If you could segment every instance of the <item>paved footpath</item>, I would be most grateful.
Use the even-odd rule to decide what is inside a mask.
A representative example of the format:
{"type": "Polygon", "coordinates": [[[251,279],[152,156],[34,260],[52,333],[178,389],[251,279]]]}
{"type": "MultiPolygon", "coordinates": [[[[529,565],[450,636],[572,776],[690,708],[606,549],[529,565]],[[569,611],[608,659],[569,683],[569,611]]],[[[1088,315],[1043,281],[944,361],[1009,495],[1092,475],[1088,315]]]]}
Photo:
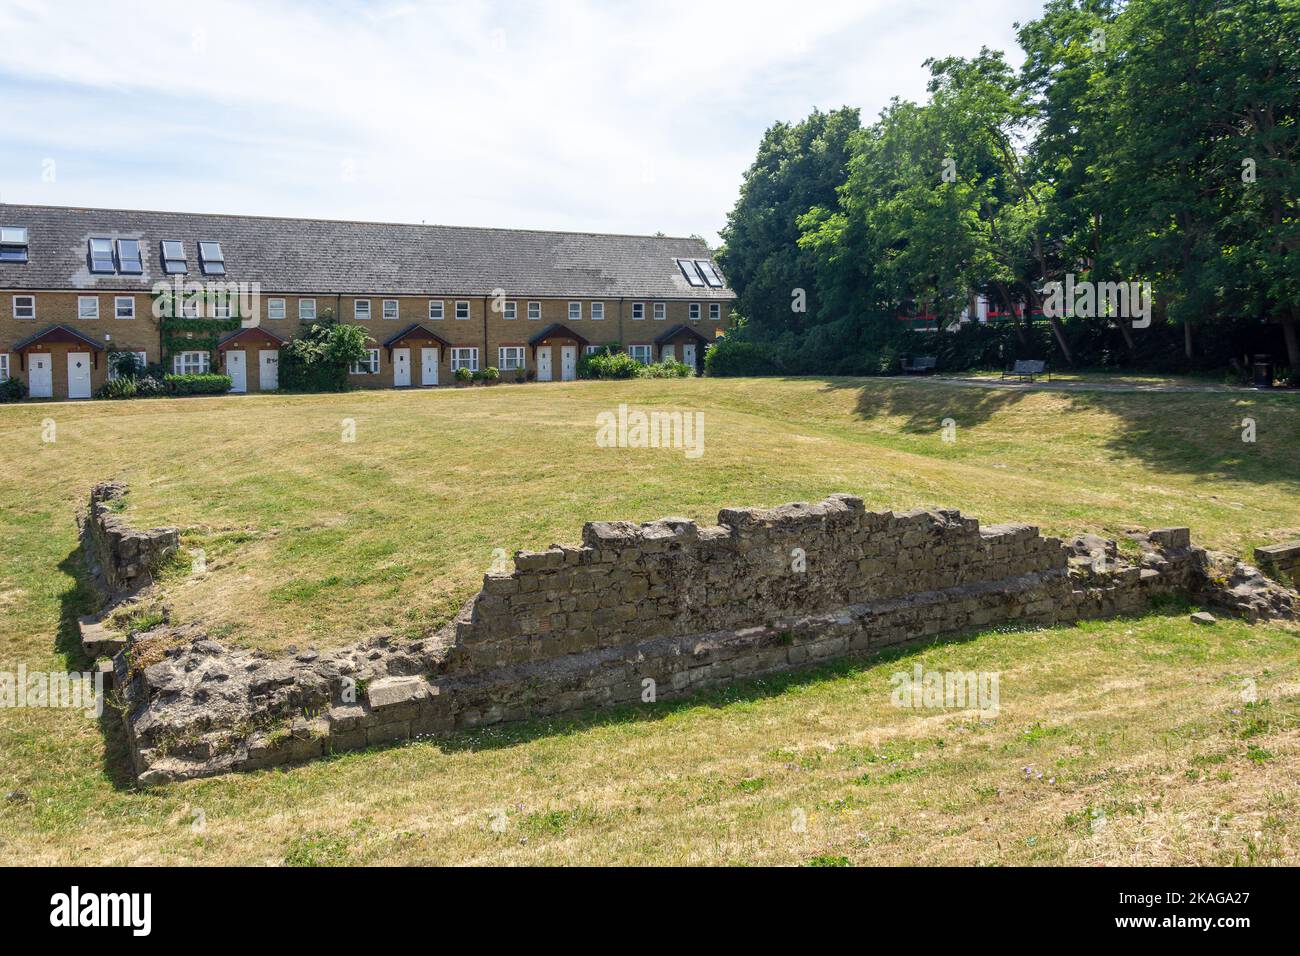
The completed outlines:
{"type": "Polygon", "coordinates": [[[1300,395],[1300,390],[1279,388],[1263,390],[1250,387],[1208,384],[1202,385],[1176,385],[1134,382],[1130,383],[1071,381],[1036,382],[1032,383],[973,377],[933,375],[935,376],[911,376],[907,380],[966,387],[1037,391],[1192,393],[1211,393],[1265,395],[1300,395]]]}

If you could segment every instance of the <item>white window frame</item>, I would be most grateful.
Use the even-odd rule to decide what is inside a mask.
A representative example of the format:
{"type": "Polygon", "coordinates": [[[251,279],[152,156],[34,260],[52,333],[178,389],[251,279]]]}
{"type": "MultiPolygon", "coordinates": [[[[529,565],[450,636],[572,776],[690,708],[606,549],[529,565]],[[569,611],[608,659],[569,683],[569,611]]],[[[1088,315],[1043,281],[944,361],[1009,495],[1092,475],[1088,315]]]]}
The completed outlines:
{"type": "Polygon", "coordinates": [[[656,321],[664,321],[666,318],[666,303],[660,302],[655,302],[653,305],[653,319],[656,321]]]}
{"type": "Polygon", "coordinates": [[[300,298],[298,302],[298,317],[300,321],[315,321],[317,317],[316,299],[312,298],[300,298]],[[309,310],[305,308],[309,303],[309,310]]]}
{"type": "Polygon", "coordinates": [[[182,351],[173,357],[173,370],[175,374],[205,374],[211,371],[211,357],[209,352],[198,350],[192,351],[182,351]]]}
{"type": "Polygon", "coordinates": [[[605,317],[605,311],[604,302],[592,302],[589,307],[591,320],[596,321],[603,321],[605,317]]]}
{"type": "Polygon", "coordinates": [[[0,352],[0,382],[6,381],[10,376],[10,357],[9,353],[0,352]]]}
{"type": "MultiPolygon", "coordinates": [[[[106,361],[107,369],[107,376],[108,380],[116,380],[119,376],[114,362],[110,360],[106,361]]],[[[140,368],[145,368],[148,364],[147,352],[132,350],[132,354],[136,356],[140,368]]]]}
{"type": "Polygon", "coordinates": [[[432,321],[442,321],[445,317],[445,304],[444,300],[438,299],[430,299],[428,305],[428,318],[432,321]]]}
{"type": "Polygon", "coordinates": [[[227,294],[221,293],[217,293],[211,299],[211,318],[216,319],[228,319],[232,317],[231,299],[227,294]]]}
{"type": "Polygon", "coordinates": [[[634,302],[632,305],[632,312],[631,316],[632,320],[645,320],[645,302],[634,302]]]}
{"type": "Polygon", "coordinates": [[[517,320],[517,301],[510,300],[503,303],[503,319],[509,321],[517,320]]]}
{"type": "Polygon", "coordinates": [[[594,355],[603,352],[609,347],[605,345],[590,345],[585,346],[584,353],[588,356],[594,355]]]}
{"type": "Polygon", "coordinates": [[[478,347],[454,347],[450,350],[450,368],[453,374],[461,367],[468,368],[471,372],[478,371],[478,347]]]}
{"type": "Polygon", "coordinates": [[[688,318],[693,321],[699,321],[701,317],[701,307],[699,302],[691,302],[688,307],[688,318]]]}
{"type": "Polygon", "coordinates": [[[541,301],[529,301],[527,304],[527,316],[528,320],[536,321],[540,321],[541,317],[541,301]]]}
{"type": "Polygon", "coordinates": [[[182,318],[196,318],[201,317],[202,310],[200,297],[195,295],[185,297],[182,301],[181,308],[181,314],[182,318]]]}
{"type": "Polygon", "coordinates": [[[709,319],[712,321],[721,321],[721,307],[720,303],[710,303],[709,308],[709,319]]]}
{"type": "Polygon", "coordinates": [[[36,317],[36,300],[34,295],[14,295],[12,298],[12,315],[15,320],[34,320],[36,317]],[[20,310],[29,313],[25,315],[20,314],[20,310]],[[21,306],[19,300],[25,300],[21,306]]]}
{"type": "Polygon", "coordinates": [[[136,304],[134,296],[114,296],[114,315],[115,319],[124,320],[132,320],[136,318],[136,304]],[[130,306],[128,311],[124,315],[122,307],[124,303],[130,306]]]}
{"type": "Polygon", "coordinates": [[[522,346],[500,346],[498,350],[498,370],[503,371],[514,371],[526,369],[526,348],[522,346]]]}
{"type": "Polygon", "coordinates": [[[349,369],[350,374],[363,375],[378,374],[380,370],[380,350],[376,348],[367,350],[367,357],[365,360],[358,362],[352,364],[349,369]]]}
{"type": "Polygon", "coordinates": [[[285,298],[281,297],[270,297],[267,303],[267,318],[270,320],[283,320],[287,318],[287,302],[285,298]]]}
{"type": "Polygon", "coordinates": [[[354,321],[370,321],[372,313],[371,310],[371,303],[369,299],[354,299],[354,321]],[[364,303],[364,309],[362,307],[364,303]]]}
{"type": "Polygon", "coordinates": [[[470,305],[468,300],[455,300],[454,315],[456,320],[467,321],[470,319],[470,305]]]}
{"type": "Polygon", "coordinates": [[[381,309],[381,320],[398,320],[400,317],[400,307],[398,299],[383,299],[381,309]],[[389,316],[390,305],[391,306],[393,315],[389,316]]]}
{"type": "Polygon", "coordinates": [[[648,344],[635,344],[628,347],[628,352],[630,357],[637,361],[647,365],[651,364],[653,349],[652,345],[648,344]]]}
{"type": "Polygon", "coordinates": [[[582,303],[579,301],[569,301],[567,316],[569,321],[577,321],[582,319],[582,303]]]}
{"type": "Polygon", "coordinates": [[[78,296],[77,304],[77,316],[79,320],[98,320],[100,317],[100,305],[98,296],[78,296]],[[89,304],[94,307],[89,314],[83,314],[83,307],[89,304]]]}

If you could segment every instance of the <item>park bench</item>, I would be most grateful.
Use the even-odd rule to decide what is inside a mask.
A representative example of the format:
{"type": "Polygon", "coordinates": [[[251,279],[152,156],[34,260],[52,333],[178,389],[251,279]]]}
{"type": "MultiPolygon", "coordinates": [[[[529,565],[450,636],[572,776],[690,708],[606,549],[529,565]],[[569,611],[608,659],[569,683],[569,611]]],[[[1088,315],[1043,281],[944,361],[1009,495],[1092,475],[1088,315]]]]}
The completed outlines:
{"type": "Polygon", "coordinates": [[[1009,377],[1015,377],[1022,381],[1034,382],[1035,376],[1046,374],[1050,383],[1050,372],[1045,360],[1016,360],[1011,369],[1003,371],[1001,378],[1005,380],[1009,377]]]}
{"type": "Polygon", "coordinates": [[[901,359],[901,369],[906,374],[926,374],[935,370],[937,363],[937,358],[933,356],[906,356],[901,359]]]}

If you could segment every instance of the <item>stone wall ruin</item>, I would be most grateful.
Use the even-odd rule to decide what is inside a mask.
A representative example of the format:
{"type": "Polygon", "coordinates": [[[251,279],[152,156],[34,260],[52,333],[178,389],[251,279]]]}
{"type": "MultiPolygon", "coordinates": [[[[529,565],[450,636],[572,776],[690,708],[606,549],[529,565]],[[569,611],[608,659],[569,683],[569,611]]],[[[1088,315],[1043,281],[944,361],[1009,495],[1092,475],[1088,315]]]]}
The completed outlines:
{"type": "Polygon", "coordinates": [[[1045,626],[1142,611],[1163,594],[1220,607],[1254,620],[1295,617],[1298,597],[1245,565],[1193,546],[1185,527],[1133,535],[1141,554],[1134,564],[1112,542],[1086,535],[1065,543],[1020,523],[988,526],[952,510],[870,512],[857,497],[840,494],[820,502],[767,509],[723,509],[714,527],[675,517],[642,524],[594,521],[583,528],[582,544],[516,554],[513,571],[485,575],[483,587],[448,625],[423,640],[399,642],[383,638],[322,656],[310,650],[287,657],[223,647],[193,625],[166,626],[134,636],[115,662],[136,773],[145,783],[239,770],[254,770],[418,736],[642,700],[648,687],[659,700],[942,635],[1007,624],[1045,626]]]}

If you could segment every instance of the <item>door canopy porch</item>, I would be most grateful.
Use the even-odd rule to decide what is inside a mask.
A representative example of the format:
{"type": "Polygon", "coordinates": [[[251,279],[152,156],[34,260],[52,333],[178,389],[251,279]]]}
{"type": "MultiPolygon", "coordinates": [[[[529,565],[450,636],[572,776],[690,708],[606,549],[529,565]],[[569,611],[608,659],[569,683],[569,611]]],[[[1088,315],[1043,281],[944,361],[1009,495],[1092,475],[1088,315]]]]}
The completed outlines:
{"type": "Polygon", "coordinates": [[[284,344],[285,339],[259,326],[239,329],[229,333],[218,340],[217,349],[222,352],[234,348],[245,348],[251,346],[260,346],[277,349],[284,344]]]}
{"type": "Polygon", "coordinates": [[[383,341],[382,346],[387,349],[389,361],[392,362],[392,350],[396,347],[401,347],[407,343],[429,347],[435,346],[441,348],[444,353],[452,347],[450,343],[420,323],[413,323],[383,341]]]}
{"type": "Polygon", "coordinates": [[[538,346],[548,346],[560,342],[570,342],[584,347],[590,344],[588,340],[575,331],[561,323],[552,323],[531,338],[528,343],[531,348],[534,360],[538,346]]]}
{"type": "Polygon", "coordinates": [[[66,345],[91,349],[93,366],[97,368],[98,362],[98,354],[105,350],[103,345],[75,330],[62,325],[52,325],[41,331],[22,339],[13,346],[13,351],[20,355],[20,367],[25,370],[26,355],[30,349],[42,349],[51,345],[66,345]]]}

